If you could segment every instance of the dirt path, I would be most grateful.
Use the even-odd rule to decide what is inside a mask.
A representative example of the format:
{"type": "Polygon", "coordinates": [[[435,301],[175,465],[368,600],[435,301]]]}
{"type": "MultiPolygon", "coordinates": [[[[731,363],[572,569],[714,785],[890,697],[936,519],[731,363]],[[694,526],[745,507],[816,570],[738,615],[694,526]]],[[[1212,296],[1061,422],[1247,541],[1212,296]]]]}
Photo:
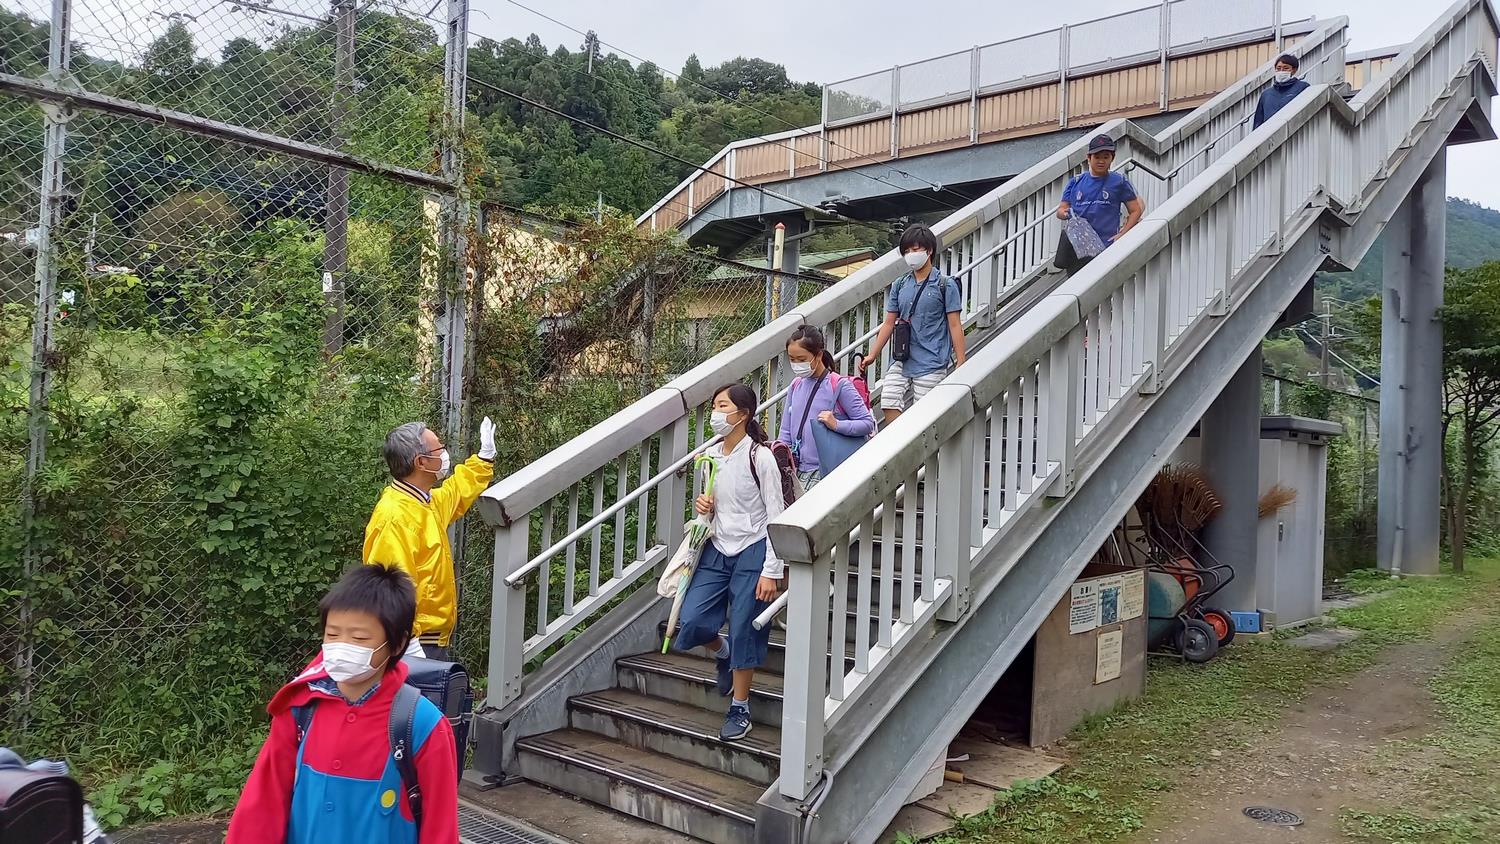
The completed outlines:
{"type": "Polygon", "coordinates": [[[1275,731],[1245,749],[1204,748],[1206,762],[1182,784],[1135,839],[1135,844],[1199,844],[1205,841],[1233,841],[1237,844],[1333,844],[1349,840],[1339,832],[1339,815],[1342,808],[1386,810],[1411,804],[1413,776],[1407,776],[1437,761],[1430,750],[1409,742],[1431,732],[1434,705],[1428,682],[1475,633],[1484,616],[1463,614],[1437,630],[1433,637],[1390,649],[1373,665],[1337,684],[1317,688],[1284,716],[1275,731]],[[1302,816],[1306,823],[1296,828],[1279,827],[1247,819],[1242,809],[1255,805],[1289,810],[1302,816]],[[1395,742],[1403,742],[1398,759],[1381,752],[1395,742]]]}

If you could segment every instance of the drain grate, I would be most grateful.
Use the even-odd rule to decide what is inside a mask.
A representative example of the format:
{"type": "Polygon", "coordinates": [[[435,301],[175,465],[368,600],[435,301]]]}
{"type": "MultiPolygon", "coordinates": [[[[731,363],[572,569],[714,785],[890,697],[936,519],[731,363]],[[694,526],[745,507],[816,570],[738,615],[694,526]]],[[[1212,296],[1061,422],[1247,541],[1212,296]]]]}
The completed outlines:
{"type": "Polygon", "coordinates": [[[459,828],[461,844],[567,844],[561,839],[556,838],[461,804],[459,808],[459,828]]]}
{"type": "Polygon", "coordinates": [[[1263,806],[1249,806],[1242,811],[1244,815],[1258,822],[1274,825],[1289,827],[1301,826],[1305,822],[1301,816],[1291,811],[1263,806]]]}

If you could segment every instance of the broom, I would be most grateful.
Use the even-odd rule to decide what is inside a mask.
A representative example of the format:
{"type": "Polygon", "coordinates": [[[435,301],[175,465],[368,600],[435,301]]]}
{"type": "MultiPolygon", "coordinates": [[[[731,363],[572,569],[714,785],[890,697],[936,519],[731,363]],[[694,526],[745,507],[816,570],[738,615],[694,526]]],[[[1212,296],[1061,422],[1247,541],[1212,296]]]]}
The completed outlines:
{"type": "Polygon", "coordinates": [[[1297,496],[1296,490],[1277,483],[1272,486],[1258,499],[1258,517],[1263,519],[1270,516],[1294,502],[1297,496]]]}

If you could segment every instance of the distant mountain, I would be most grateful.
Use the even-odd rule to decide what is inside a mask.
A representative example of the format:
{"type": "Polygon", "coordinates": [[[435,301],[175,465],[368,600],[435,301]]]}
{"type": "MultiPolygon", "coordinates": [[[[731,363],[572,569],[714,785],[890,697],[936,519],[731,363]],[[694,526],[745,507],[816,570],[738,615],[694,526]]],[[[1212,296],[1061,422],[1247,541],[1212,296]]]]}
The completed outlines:
{"type": "MultiPolygon", "coordinates": [[[[1500,260],[1500,212],[1459,198],[1448,198],[1447,205],[1446,254],[1448,266],[1467,268],[1492,260],[1500,260]]],[[[1323,274],[1319,276],[1319,292],[1333,295],[1341,299],[1355,301],[1378,294],[1383,264],[1383,242],[1378,238],[1356,271],[1351,273],[1323,274]]]]}

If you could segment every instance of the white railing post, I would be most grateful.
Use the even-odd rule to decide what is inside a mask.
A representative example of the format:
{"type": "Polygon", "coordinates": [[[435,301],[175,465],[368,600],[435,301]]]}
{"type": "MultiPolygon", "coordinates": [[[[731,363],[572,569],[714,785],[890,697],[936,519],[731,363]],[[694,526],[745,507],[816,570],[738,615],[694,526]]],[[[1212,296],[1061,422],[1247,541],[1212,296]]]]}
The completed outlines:
{"type": "MultiPolygon", "coordinates": [[[[513,587],[507,585],[506,579],[527,562],[530,534],[530,514],[510,525],[496,528],[492,579],[488,706],[495,708],[503,707],[520,696],[524,661],[526,593],[524,583],[513,587]]],[[[541,579],[549,576],[549,567],[544,567],[536,573],[541,579]]]]}
{"type": "Polygon", "coordinates": [[[1068,87],[1068,74],[1070,57],[1070,49],[1069,40],[1070,26],[1064,25],[1059,30],[1059,115],[1058,122],[1060,128],[1067,128],[1068,122],[1067,118],[1069,106],[1068,87]]]}
{"type": "MultiPolygon", "coordinates": [[[[674,550],[682,536],[685,522],[688,485],[691,481],[689,470],[674,473],[663,480],[658,488],[657,504],[656,537],[658,543],[674,550]]],[[[661,437],[658,464],[658,472],[687,455],[689,426],[693,413],[690,409],[687,415],[676,420],[672,425],[669,433],[661,437]]]]}
{"type": "Polygon", "coordinates": [[[1046,488],[1047,497],[1065,497],[1072,489],[1079,416],[1079,384],[1082,375],[1080,358],[1084,339],[1084,325],[1081,321],[1048,351],[1046,371],[1043,382],[1047,397],[1045,411],[1046,415],[1048,462],[1058,464],[1057,479],[1046,488]]]}
{"type": "Polygon", "coordinates": [[[1167,345],[1168,311],[1169,292],[1172,278],[1172,251],[1170,246],[1162,252],[1162,257],[1153,270],[1153,263],[1148,263],[1143,270],[1145,278],[1143,288],[1145,300],[1139,309],[1144,321],[1141,331],[1144,355],[1148,370],[1139,390],[1139,394],[1151,394],[1159,392],[1164,378],[1163,371],[1167,345]]]}
{"type": "Polygon", "coordinates": [[[970,86],[970,144],[978,144],[979,128],[978,93],[980,85],[980,49],[976,44],[971,53],[970,86]]]}
{"type": "MultiPolygon", "coordinates": [[[[1222,268],[1222,273],[1211,273],[1211,288],[1207,311],[1211,317],[1222,317],[1228,314],[1230,299],[1235,271],[1237,204],[1233,195],[1225,195],[1216,211],[1211,212],[1221,217],[1214,229],[1215,245],[1223,249],[1223,255],[1215,256],[1222,268]]],[[[1194,310],[1189,316],[1195,316],[1198,303],[1194,303],[1194,310]]]]}
{"type": "MultiPolygon", "coordinates": [[[[793,800],[805,799],[821,778],[824,759],[825,717],[825,691],[829,662],[826,656],[829,632],[831,554],[826,551],[813,565],[788,561],[788,625],[786,633],[780,781],[781,795],[793,800]]],[[[834,652],[841,652],[844,645],[842,641],[834,643],[834,652]]]]}
{"type": "Polygon", "coordinates": [[[1169,75],[1170,71],[1169,56],[1171,43],[1170,28],[1170,16],[1171,0],[1162,0],[1160,10],[1160,83],[1159,106],[1162,111],[1167,111],[1170,99],[1169,84],[1169,75]]]}
{"type": "Polygon", "coordinates": [[[893,159],[898,156],[899,146],[899,105],[900,89],[899,85],[900,71],[900,65],[895,65],[892,70],[891,87],[891,129],[890,154],[893,159]]]}
{"type": "MultiPolygon", "coordinates": [[[[974,297],[974,307],[979,316],[978,327],[990,327],[995,323],[994,304],[998,299],[998,283],[1000,278],[999,263],[1005,253],[1003,249],[994,255],[979,261],[973,268],[972,288],[974,297]]],[[[982,224],[978,235],[974,254],[984,254],[1000,242],[1002,234],[1000,222],[1004,214],[982,224]]]]}
{"type": "MultiPolygon", "coordinates": [[[[949,601],[939,610],[938,619],[951,622],[957,621],[967,612],[969,600],[969,578],[974,538],[984,490],[976,468],[980,463],[984,422],[983,413],[977,413],[959,432],[938,448],[938,479],[948,482],[937,486],[936,534],[929,543],[924,543],[924,553],[932,555],[936,577],[950,581],[953,587],[949,601]]],[[[931,485],[935,481],[930,477],[925,482],[931,485]]]]}

